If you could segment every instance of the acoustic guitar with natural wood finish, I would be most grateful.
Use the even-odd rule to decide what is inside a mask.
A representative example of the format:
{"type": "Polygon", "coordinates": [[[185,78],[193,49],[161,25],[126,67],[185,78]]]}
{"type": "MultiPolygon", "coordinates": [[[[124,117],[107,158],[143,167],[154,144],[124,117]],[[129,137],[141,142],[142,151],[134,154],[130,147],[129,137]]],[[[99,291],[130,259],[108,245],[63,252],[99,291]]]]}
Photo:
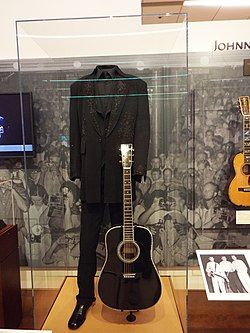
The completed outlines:
{"type": "Polygon", "coordinates": [[[234,204],[238,206],[242,206],[246,207],[250,206],[250,100],[249,96],[242,96],[238,98],[239,103],[241,112],[243,116],[243,151],[237,154],[236,155],[233,160],[235,175],[230,184],[228,190],[228,194],[230,201],[234,204]]]}

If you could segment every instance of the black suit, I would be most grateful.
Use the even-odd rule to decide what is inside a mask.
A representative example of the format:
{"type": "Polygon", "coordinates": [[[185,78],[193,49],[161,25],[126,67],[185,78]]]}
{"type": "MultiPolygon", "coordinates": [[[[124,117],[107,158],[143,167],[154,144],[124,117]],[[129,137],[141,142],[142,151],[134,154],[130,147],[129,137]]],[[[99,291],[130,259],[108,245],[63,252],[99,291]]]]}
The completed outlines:
{"type": "Polygon", "coordinates": [[[71,89],[70,118],[70,179],[80,178],[82,182],[81,193],[81,199],[88,203],[100,203],[100,197],[101,168],[105,163],[104,182],[104,202],[111,203],[122,202],[122,169],[120,163],[120,155],[119,148],[122,143],[132,143],[134,147],[135,153],[132,173],[135,175],[146,175],[150,127],[149,129],[149,115],[147,91],[146,83],[140,79],[129,75],[118,76],[114,77],[110,100],[108,106],[107,114],[110,112],[109,123],[105,132],[101,124],[102,120],[100,114],[103,109],[102,101],[106,97],[98,97],[98,87],[99,83],[96,79],[96,70],[91,74],[84,77],[72,84],[71,89]]]}
{"type": "Polygon", "coordinates": [[[81,179],[81,198],[83,206],[80,248],[80,257],[78,269],[78,278],[79,294],[77,298],[80,303],[87,299],[94,299],[94,290],[93,281],[96,270],[96,249],[100,227],[102,221],[105,203],[109,204],[110,215],[112,225],[122,224],[122,167],[120,163],[120,144],[125,143],[132,143],[134,147],[134,161],[132,171],[133,176],[146,176],[149,139],[150,133],[148,100],[146,83],[141,79],[124,73],[116,66],[97,66],[91,74],[80,79],[71,85],[70,116],[70,177],[73,181],[76,177],[81,179]],[[102,74],[113,69],[107,81],[102,74]]]}

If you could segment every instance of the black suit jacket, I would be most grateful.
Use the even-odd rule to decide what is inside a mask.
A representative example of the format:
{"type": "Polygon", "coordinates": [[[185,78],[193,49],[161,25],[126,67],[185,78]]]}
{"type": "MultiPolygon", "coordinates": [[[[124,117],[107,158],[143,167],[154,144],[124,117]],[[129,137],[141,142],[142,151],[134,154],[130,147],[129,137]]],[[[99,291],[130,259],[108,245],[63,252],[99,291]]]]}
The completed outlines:
{"type": "Polygon", "coordinates": [[[100,114],[102,110],[102,104],[101,99],[98,95],[98,80],[95,72],[78,80],[71,85],[70,110],[70,177],[72,181],[77,178],[81,178],[81,199],[86,202],[91,203],[97,203],[101,201],[101,170],[104,163],[104,202],[111,203],[115,203],[122,202],[122,169],[119,146],[123,143],[132,143],[134,147],[134,161],[132,169],[132,175],[146,175],[148,150],[150,134],[149,111],[147,89],[146,83],[142,80],[136,77],[128,75],[118,75],[114,79],[112,98],[110,100],[108,112],[110,112],[108,126],[105,131],[100,124],[100,114]]]}

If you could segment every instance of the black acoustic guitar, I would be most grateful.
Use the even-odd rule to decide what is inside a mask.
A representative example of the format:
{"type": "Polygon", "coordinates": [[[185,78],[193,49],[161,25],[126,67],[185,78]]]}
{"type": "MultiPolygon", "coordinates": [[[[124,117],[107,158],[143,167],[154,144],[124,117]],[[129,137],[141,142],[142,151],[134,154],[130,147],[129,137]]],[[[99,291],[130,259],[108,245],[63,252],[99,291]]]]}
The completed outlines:
{"type": "Polygon", "coordinates": [[[152,235],[146,227],[133,225],[132,193],[131,186],[131,173],[132,157],[133,153],[132,144],[122,144],[121,149],[123,172],[123,217],[124,215],[123,225],[111,228],[106,234],[105,240],[106,250],[106,259],[100,275],[98,287],[99,295],[103,303],[109,307],[119,310],[134,311],[149,308],[156,304],[160,297],[161,293],[161,285],[159,276],[152,260],[152,235]]]}

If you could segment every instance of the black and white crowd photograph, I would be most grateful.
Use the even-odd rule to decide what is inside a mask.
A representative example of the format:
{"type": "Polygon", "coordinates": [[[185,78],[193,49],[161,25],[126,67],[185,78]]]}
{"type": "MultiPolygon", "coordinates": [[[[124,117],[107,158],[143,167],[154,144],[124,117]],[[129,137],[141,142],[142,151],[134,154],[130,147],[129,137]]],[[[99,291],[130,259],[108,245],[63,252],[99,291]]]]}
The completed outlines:
{"type": "Polygon", "coordinates": [[[208,300],[225,300],[246,301],[250,301],[250,250],[196,250],[200,268],[207,295],[208,300]]]}
{"type": "MultiPolygon", "coordinates": [[[[180,76],[173,76],[171,70],[161,69],[147,69],[140,71],[134,68],[125,69],[147,82],[150,117],[150,129],[151,137],[149,149],[147,176],[139,182],[135,182],[134,223],[146,226],[153,235],[153,259],[158,268],[162,269],[172,267],[198,264],[195,251],[199,249],[224,249],[235,248],[244,249],[249,248],[250,235],[248,226],[236,225],[235,220],[236,207],[229,201],[227,194],[227,184],[233,173],[231,161],[234,155],[242,149],[242,119],[237,100],[238,96],[248,94],[250,85],[249,79],[234,79],[242,75],[240,68],[190,68],[190,79],[196,106],[187,113],[186,107],[187,97],[185,81],[181,75],[184,69],[178,69],[180,76]],[[193,114],[195,127],[191,128],[188,117],[193,114]],[[222,77],[233,77],[223,81],[222,77]]],[[[34,128],[36,139],[36,156],[27,158],[27,175],[25,175],[23,158],[0,160],[0,218],[9,223],[14,222],[18,226],[20,261],[22,266],[47,267],[76,267],[79,256],[79,241],[81,208],[80,191],[80,183],[69,180],[69,85],[90,69],[69,71],[53,71],[34,73],[27,71],[22,74],[25,91],[32,91],[34,108],[34,128]]],[[[107,210],[101,229],[97,250],[98,266],[102,265],[105,253],[104,238],[110,224],[110,218],[107,210]]],[[[18,80],[16,74],[4,74],[0,75],[3,90],[11,92],[18,89],[18,80]]]]}

